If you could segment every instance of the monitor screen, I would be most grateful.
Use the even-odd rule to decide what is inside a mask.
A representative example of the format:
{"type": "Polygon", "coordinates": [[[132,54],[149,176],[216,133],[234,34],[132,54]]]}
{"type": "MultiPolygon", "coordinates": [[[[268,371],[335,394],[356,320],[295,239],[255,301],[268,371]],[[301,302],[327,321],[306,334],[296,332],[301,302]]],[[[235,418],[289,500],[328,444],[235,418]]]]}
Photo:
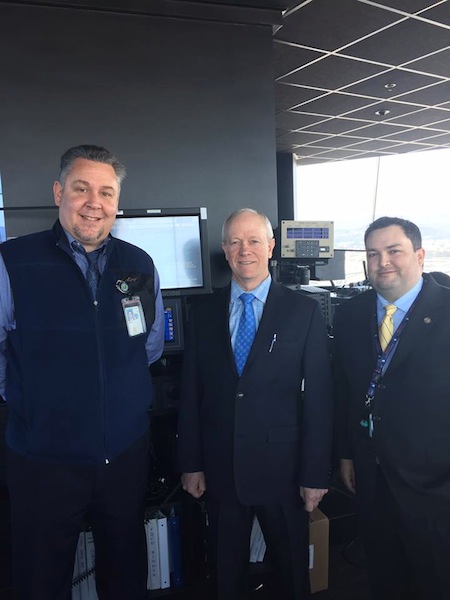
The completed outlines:
{"type": "Polygon", "coordinates": [[[207,293],[211,292],[211,281],[209,255],[209,250],[207,240],[206,208],[187,208],[181,209],[124,210],[119,212],[111,232],[113,236],[131,243],[143,249],[152,257],[159,274],[162,293],[167,296],[207,293]]]}

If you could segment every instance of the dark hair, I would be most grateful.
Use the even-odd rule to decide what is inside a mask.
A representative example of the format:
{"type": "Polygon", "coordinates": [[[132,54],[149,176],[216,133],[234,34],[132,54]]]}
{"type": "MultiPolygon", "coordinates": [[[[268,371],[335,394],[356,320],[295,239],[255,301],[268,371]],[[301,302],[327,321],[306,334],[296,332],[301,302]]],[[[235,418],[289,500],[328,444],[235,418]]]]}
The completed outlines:
{"type": "Polygon", "coordinates": [[[60,173],[59,180],[61,185],[64,186],[65,180],[73,165],[73,163],[76,159],[80,158],[96,162],[108,164],[112,166],[116,174],[119,190],[120,191],[121,185],[126,175],[126,169],[124,165],[120,163],[114,155],[106,149],[100,146],[84,144],[69,149],[62,155],[60,163],[60,173]]]}
{"type": "Polygon", "coordinates": [[[364,240],[365,245],[367,245],[367,239],[373,231],[391,226],[398,226],[402,228],[406,236],[411,240],[415,252],[422,247],[422,239],[420,230],[415,224],[407,220],[395,217],[389,217],[385,216],[379,218],[370,224],[365,233],[364,240]]]}

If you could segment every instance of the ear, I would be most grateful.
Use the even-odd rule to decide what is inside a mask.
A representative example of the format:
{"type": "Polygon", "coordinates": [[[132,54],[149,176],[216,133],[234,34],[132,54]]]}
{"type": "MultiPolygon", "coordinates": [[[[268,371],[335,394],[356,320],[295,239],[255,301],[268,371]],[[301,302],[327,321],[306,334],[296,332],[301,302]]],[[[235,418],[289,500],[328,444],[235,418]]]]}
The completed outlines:
{"type": "Polygon", "coordinates": [[[418,258],[419,264],[422,268],[424,266],[425,250],[422,248],[420,248],[417,252],[418,254],[418,258]]]}
{"type": "Polygon", "coordinates": [[[269,260],[272,257],[274,248],[275,246],[275,240],[276,239],[272,238],[269,243],[269,260]]]}
{"type": "Polygon", "coordinates": [[[59,181],[55,181],[53,185],[53,193],[55,205],[58,207],[60,206],[62,194],[62,187],[59,181]]]}
{"type": "Polygon", "coordinates": [[[221,244],[223,252],[224,252],[225,258],[228,262],[227,246],[225,242],[222,242],[221,244]]]}

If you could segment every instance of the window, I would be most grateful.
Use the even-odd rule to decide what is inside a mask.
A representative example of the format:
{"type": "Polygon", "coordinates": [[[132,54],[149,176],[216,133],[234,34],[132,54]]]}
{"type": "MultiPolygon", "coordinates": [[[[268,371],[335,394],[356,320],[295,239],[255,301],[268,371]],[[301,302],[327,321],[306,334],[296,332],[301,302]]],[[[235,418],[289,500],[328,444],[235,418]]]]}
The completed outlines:
{"type": "Polygon", "coordinates": [[[450,150],[439,149],[422,152],[303,166],[297,167],[297,204],[295,208],[295,218],[299,220],[334,220],[335,248],[346,250],[346,283],[362,279],[364,253],[355,251],[364,249],[363,237],[365,229],[373,220],[384,215],[401,217],[415,222],[421,230],[426,253],[425,271],[441,271],[450,274],[450,204],[447,197],[450,186],[450,150]]]}

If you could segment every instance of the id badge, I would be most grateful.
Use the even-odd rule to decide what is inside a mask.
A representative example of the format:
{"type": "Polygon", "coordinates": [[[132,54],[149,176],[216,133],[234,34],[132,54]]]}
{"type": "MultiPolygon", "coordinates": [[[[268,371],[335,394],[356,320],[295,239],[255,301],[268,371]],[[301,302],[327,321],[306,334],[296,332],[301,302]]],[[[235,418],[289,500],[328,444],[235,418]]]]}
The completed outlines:
{"type": "Polygon", "coordinates": [[[146,324],[142,305],[139,296],[134,296],[130,298],[123,298],[121,301],[124,313],[125,320],[129,336],[132,337],[146,333],[146,324]]]}

